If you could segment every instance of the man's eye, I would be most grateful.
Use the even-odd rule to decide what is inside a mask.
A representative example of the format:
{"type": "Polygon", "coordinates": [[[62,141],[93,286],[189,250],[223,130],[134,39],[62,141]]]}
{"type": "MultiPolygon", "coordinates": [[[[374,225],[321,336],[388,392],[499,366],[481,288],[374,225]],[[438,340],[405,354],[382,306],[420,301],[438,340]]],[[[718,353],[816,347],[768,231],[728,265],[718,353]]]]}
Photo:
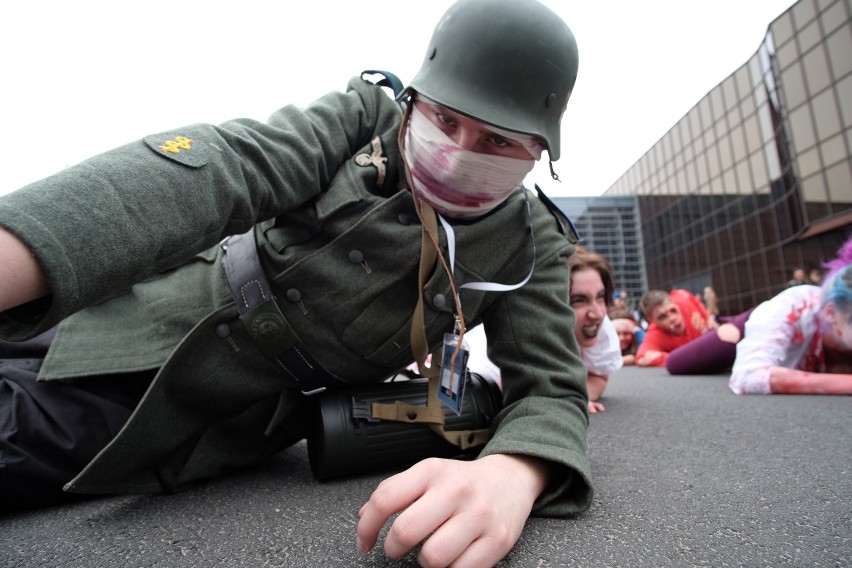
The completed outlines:
{"type": "Polygon", "coordinates": [[[437,116],[440,121],[445,124],[453,124],[454,120],[450,117],[446,115],[441,113],[437,113],[437,116]]]}
{"type": "Polygon", "coordinates": [[[507,139],[500,136],[493,136],[492,139],[492,143],[496,145],[496,146],[505,147],[511,145],[511,142],[507,139]]]}

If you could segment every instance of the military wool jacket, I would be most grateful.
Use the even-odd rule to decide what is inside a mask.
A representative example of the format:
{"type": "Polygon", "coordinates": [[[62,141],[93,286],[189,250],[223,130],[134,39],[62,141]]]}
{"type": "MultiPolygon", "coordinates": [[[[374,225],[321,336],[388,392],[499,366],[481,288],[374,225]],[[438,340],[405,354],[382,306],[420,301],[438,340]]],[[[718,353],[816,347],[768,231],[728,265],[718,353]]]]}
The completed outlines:
{"type": "MultiPolygon", "coordinates": [[[[344,92],[329,93],[304,109],[288,106],[274,113],[266,123],[241,118],[218,125],[192,125],[125,145],[0,198],[0,222],[30,246],[49,278],[52,296],[0,314],[0,335],[7,340],[24,340],[61,323],[39,378],[52,380],[160,369],[150,388],[122,431],[67,488],[72,491],[102,493],[178,490],[195,481],[250,464],[300,438],[304,396],[288,387],[274,363],[261,356],[237,321],[237,310],[221,271],[222,238],[255,228],[261,261],[286,319],[315,358],[349,385],[382,380],[412,363],[410,324],[417,297],[421,228],[402,170],[397,138],[402,116],[399,105],[379,87],[355,77],[344,92]],[[227,339],[216,332],[224,323],[232,333],[227,339]]],[[[592,494],[585,444],[588,420],[585,373],[572,332],[574,314],[568,305],[567,257],[574,249],[553,212],[532,193],[517,192],[500,207],[475,221],[455,222],[455,282],[519,283],[536,263],[531,281],[511,292],[460,291],[467,326],[483,322],[489,342],[489,356],[502,370],[504,407],[493,423],[493,435],[481,454],[516,453],[541,457],[555,464],[553,483],[536,503],[535,514],[568,515],[588,508],[592,494]]],[[[438,347],[453,325],[453,303],[447,274],[438,266],[424,287],[425,323],[430,348],[438,347]]],[[[441,246],[447,252],[446,234],[441,230],[441,246]]]]}

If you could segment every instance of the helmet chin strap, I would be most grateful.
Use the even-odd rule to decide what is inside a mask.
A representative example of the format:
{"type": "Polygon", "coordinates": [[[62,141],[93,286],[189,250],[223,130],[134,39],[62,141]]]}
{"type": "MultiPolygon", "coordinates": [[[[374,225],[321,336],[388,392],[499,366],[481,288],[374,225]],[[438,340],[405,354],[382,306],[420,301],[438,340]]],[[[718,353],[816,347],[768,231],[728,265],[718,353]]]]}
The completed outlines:
{"type": "Polygon", "coordinates": [[[558,182],[562,182],[558,175],[555,171],[553,164],[553,161],[549,158],[548,158],[550,173],[552,179],[558,182]]]}

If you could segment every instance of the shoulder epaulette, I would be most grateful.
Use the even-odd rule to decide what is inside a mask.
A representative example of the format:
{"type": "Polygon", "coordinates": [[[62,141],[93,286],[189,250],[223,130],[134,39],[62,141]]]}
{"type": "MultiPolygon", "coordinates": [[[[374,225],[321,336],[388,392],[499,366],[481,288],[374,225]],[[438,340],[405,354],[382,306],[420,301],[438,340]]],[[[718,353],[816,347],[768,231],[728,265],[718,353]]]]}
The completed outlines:
{"type": "Polygon", "coordinates": [[[381,70],[365,70],[360,75],[363,80],[367,81],[379,86],[389,88],[393,91],[395,99],[403,91],[404,87],[400,79],[390,72],[381,70]],[[379,75],[381,78],[375,81],[370,75],[379,75]]]}
{"type": "Polygon", "coordinates": [[[559,227],[561,233],[573,244],[577,244],[580,240],[579,235],[573,223],[567,215],[545,194],[538,184],[534,185],[539,198],[555,218],[559,227]]]}

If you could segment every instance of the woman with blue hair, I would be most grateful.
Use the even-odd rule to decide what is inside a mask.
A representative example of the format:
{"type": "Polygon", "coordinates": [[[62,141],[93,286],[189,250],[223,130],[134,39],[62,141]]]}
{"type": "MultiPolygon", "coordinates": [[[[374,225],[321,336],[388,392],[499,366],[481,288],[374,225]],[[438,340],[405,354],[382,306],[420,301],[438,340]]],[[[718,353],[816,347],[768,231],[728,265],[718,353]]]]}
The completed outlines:
{"type": "Polygon", "coordinates": [[[830,273],[821,287],[806,285],[790,288],[755,308],[745,325],[744,337],[738,344],[729,385],[736,394],[852,394],[852,238],[841,250],[837,259],[828,265],[830,273]]]}
{"type": "Polygon", "coordinates": [[[788,288],[765,302],[672,352],[665,365],[671,374],[707,374],[731,367],[730,389],[737,394],[852,394],[852,238],[840,250],[836,259],[827,264],[828,274],[822,286],[805,285],[788,288]]]}

